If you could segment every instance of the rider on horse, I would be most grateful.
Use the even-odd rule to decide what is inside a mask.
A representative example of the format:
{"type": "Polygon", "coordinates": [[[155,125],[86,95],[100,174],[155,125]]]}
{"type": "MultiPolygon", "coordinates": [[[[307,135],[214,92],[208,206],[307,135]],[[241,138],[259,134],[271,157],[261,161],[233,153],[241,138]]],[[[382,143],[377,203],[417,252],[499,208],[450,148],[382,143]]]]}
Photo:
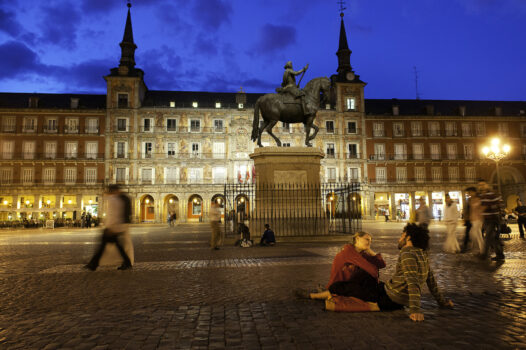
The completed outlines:
{"type": "Polygon", "coordinates": [[[292,62],[288,61],[284,67],[285,70],[281,87],[276,89],[276,92],[282,96],[288,93],[288,94],[292,95],[294,99],[300,99],[300,102],[305,115],[309,115],[315,113],[305,102],[305,93],[299,89],[299,84],[300,83],[296,84],[296,76],[306,72],[308,68],[308,64],[302,69],[298,71],[293,70],[292,62]]]}

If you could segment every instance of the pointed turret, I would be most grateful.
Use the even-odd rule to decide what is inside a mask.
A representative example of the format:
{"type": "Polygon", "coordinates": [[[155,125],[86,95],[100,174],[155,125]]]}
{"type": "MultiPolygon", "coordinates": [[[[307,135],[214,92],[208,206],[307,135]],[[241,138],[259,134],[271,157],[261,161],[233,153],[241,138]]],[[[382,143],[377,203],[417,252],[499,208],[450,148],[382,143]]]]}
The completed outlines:
{"type": "Polygon", "coordinates": [[[135,64],[134,54],[137,47],[133,40],[133,34],[131,20],[131,14],[130,12],[131,4],[127,3],[128,9],[126,24],[122,42],[120,43],[121,51],[121,57],[119,67],[119,75],[127,75],[134,70],[135,64]]]}
{"type": "Polygon", "coordinates": [[[338,75],[334,76],[338,81],[359,81],[359,76],[355,75],[350,62],[350,57],[352,52],[349,48],[347,38],[343,16],[344,18],[344,13],[342,12],[340,13],[341,21],[339,39],[339,46],[338,50],[336,54],[338,58],[338,66],[337,71],[338,75]]]}

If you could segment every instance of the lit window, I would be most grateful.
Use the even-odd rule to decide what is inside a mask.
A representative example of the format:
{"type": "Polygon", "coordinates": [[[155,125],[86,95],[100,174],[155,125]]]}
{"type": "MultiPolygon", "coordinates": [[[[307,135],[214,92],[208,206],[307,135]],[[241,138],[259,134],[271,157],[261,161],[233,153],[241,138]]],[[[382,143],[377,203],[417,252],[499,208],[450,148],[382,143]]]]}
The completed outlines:
{"type": "Polygon", "coordinates": [[[355,110],[355,98],[347,98],[346,101],[346,106],[347,110],[355,110]]]}
{"type": "Polygon", "coordinates": [[[170,107],[174,108],[175,106],[175,101],[170,101],[170,107]]]}
{"type": "Polygon", "coordinates": [[[244,107],[243,103],[239,103],[238,105],[238,109],[243,109],[244,107]]]}
{"type": "Polygon", "coordinates": [[[330,104],[326,104],[325,107],[326,110],[330,110],[331,109],[331,105],[330,104]]]}
{"type": "Polygon", "coordinates": [[[221,103],[220,102],[216,102],[215,104],[215,108],[221,108],[221,103]]]}
{"type": "Polygon", "coordinates": [[[198,107],[198,103],[194,101],[192,104],[192,107],[197,108],[198,107]]]}

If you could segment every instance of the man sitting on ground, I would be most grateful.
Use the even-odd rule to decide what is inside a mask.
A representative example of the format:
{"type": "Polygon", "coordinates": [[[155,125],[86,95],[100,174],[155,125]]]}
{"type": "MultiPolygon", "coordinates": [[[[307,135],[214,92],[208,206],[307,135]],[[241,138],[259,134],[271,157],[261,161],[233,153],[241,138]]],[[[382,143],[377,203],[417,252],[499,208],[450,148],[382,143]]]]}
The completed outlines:
{"type": "Polygon", "coordinates": [[[265,230],[261,239],[260,244],[262,246],[274,246],[276,242],[274,233],[270,228],[269,224],[265,224],[265,230]]]}
{"type": "Polygon", "coordinates": [[[378,298],[376,303],[369,303],[353,297],[343,297],[337,296],[326,300],[326,309],[334,311],[383,311],[400,309],[404,306],[409,307],[410,319],[414,321],[424,321],[424,315],[420,309],[422,291],[425,283],[439,305],[443,307],[453,307],[453,302],[444,298],[439,290],[429,263],[429,259],[427,251],[429,247],[429,232],[426,228],[413,224],[407,224],[398,242],[400,251],[394,275],[387,283],[378,283],[378,298]]]}

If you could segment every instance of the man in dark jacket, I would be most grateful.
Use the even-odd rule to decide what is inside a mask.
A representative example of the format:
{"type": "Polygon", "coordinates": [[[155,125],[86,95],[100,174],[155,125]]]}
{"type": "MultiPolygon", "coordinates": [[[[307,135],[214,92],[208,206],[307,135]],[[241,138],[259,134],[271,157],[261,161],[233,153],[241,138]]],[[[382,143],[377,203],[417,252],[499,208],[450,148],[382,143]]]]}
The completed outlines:
{"type": "Polygon", "coordinates": [[[273,230],[271,230],[269,224],[265,224],[265,230],[261,239],[260,244],[262,246],[274,246],[276,242],[275,237],[273,230]]]}
{"type": "Polygon", "coordinates": [[[485,234],[485,245],[484,252],[480,257],[481,261],[487,259],[489,253],[489,249],[492,247],[496,254],[496,257],[492,258],[493,261],[503,261],[505,257],[503,253],[503,245],[500,239],[500,225],[503,208],[503,204],[501,196],[493,191],[490,185],[484,180],[482,179],[478,181],[478,188],[480,195],[481,204],[483,208],[483,213],[482,213],[484,220],[483,227],[485,234]]]}

